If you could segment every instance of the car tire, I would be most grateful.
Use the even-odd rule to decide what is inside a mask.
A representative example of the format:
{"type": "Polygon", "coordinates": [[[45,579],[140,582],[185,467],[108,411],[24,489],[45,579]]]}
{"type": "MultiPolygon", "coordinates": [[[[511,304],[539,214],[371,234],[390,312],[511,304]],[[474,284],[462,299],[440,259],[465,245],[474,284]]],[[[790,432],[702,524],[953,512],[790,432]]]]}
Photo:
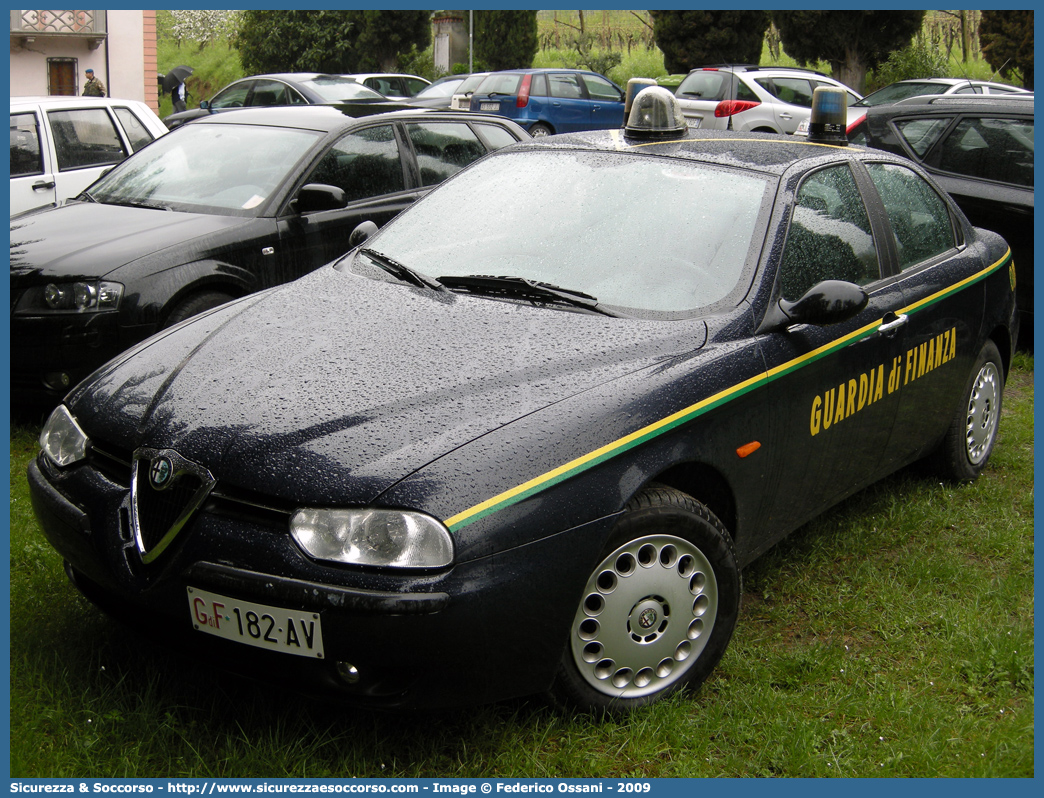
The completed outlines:
{"type": "Polygon", "coordinates": [[[554,132],[548,125],[538,122],[531,126],[528,131],[532,137],[536,138],[541,137],[545,137],[553,134],[554,132]]]}
{"type": "Polygon", "coordinates": [[[988,340],[983,346],[976,360],[954,416],[941,444],[928,458],[928,463],[934,473],[946,479],[960,483],[974,481],[984,468],[995,445],[1000,421],[1004,383],[1004,367],[999,351],[994,343],[988,340]]]}
{"type": "Polygon", "coordinates": [[[599,561],[586,581],[551,691],[554,702],[602,716],[621,715],[654,702],[685,687],[701,685],[721,658],[735,629],[740,605],[741,577],[732,540],[722,523],[704,506],[679,490],[654,484],[637,495],[625,508],[599,561]]]}
{"type": "Polygon", "coordinates": [[[179,302],[168,315],[163,327],[165,329],[175,325],[193,316],[233,300],[231,296],[214,290],[195,294],[179,302]]]}

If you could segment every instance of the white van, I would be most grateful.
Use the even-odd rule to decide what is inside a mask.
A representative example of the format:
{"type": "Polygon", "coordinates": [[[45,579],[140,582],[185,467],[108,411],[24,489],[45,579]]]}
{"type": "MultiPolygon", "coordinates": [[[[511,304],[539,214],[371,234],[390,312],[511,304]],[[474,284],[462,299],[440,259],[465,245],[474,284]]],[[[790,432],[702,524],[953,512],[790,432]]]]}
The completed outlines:
{"type": "Polygon", "coordinates": [[[149,107],[140,101],[95,97],[11,97],[10,162],[10,213],[14,214],[63,201],[76,196],[98,178],[106,170],[165,133],[167,129],[149,107]]]}

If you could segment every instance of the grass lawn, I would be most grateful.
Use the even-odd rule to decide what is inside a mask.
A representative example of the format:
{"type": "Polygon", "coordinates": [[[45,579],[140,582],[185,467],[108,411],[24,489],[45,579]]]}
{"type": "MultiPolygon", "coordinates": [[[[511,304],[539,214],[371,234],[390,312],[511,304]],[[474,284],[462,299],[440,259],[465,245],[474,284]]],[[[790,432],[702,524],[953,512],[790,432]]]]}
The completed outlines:
{"type": "Polygon", "coordinates": [[[11,436],[11,771],[13,777],[552,777],[869,776],[1031,777],[1034,773],[1033,696],[1033,361],[1021,355],[1008,382],[999,444],[982,479],[970,486],[948,486],[909,469],[871,487],[792,535],[746,570],[744,603],[738,630],[719,668],[698,694],[678,696],[623,720],[601,722],[558,714],[537,698],[421,717],[384,714],[315,703],[280,688],[238,680],[204,662],[143,641],[93,608],[66,582],[58,556],[45,544],[29,508],[24,472],[36,449],[36,429],[15,426],[11,436]]]}

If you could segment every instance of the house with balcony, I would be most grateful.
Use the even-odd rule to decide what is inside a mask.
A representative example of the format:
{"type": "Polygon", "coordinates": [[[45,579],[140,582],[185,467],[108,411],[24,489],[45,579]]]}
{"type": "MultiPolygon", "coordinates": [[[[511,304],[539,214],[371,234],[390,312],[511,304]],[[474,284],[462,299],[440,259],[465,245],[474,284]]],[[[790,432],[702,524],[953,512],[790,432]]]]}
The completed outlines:
{"type": "Polygon", "coordinates": [[[156,12],[148,10],[10,10],[10,96],[77,95],[82,93],[86,69],[91,68],[106,87],[109,96],[145,101],[154,111],[158,110],[157,60],[156,49],[156,12]]]}

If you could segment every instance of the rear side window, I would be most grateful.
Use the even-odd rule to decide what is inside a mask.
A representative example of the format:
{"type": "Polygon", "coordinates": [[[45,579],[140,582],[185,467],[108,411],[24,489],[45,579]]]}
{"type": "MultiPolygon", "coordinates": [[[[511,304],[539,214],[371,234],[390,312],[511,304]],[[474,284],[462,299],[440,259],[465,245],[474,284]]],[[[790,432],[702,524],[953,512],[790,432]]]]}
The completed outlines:
{"type": "Polygon", "coordinates": [[[793,302],[818,283],[825,280],[841,280],[863,285],[877,279],[880,274],[878,257],[868,216],[852,172],[846,165],[821,169],[806,179],[799,189],[781,264],[781,286],[783,297],[793,302]]]}
{"type": "Polygon", "coordinates": [[[32,113],[11,114],[10,149],[10,177],[17,177],[42,174],[43,169],[36,116],[32,113]]]}
{"type": "Polygon", "coordinates": [[[332,185],[343,189],[350,202],[397,192],[405,189],[402,165],[397,143],[391,125],[382,125],[351,133],[340,139],[322,159],[306,182],[332,185]]]}
{"type": "Polygon", "coordinates": [[[759,79],[757,83],[776,97],[784,102],[806,108],[811,108],[813,87],[807,79],[791,78],[759,79]]]}
{"type": "Polygon", "coordinates": [[[552,73],[548,77],[550,96],[563,99],[581,99],[585,96],[577,75],[564,73],[552,73]]]}
{"type": "Polygon", "coordinates": [[[113,121],[105,108],[48,111],[48,118],[55,143],[55,150],[59,171],[64,171],[92,166],[114,164],[126,158],[128,154],[119,136],[113,121]]]}
{"type": "Polygon", "coordinates": [[[895,128],[910,148],[919,158],[923,158],[928,151],[935,143],[951,122],[951,118],[937,118],[902,120],[895,123],[895,128]]]}
{"type": "Polygon", "coordinates": [[[906,269],[955,247],[954,231],[947,205],[927,182],[911,170],[895,164],[868,164],[867,168],[885,207],[898,249],[901,269],[906,269]]]}
{"type": "Polygon", "coordinates": [[[961,120],[943,143],[938,167],[946,171],[974,177],[999,181],[1021,186],[1033,187],[1034,144],[1032,120],[985,118],[966,118],[961,120]]]}
{"type": "Polygon", "coordinates": [[[504,128],[499,126],[488,124],[482,124],[476,126],[484,139],[491,150],[496,150],[512,144],[517,143],[517,139],[508,131],[504,128]]]}
{"type": "Polygon", "coordinates": [[[416,154],[423,187],[436,185],[479,158],[486,154],[485,148],[468,125],[464,123],[447,123],[427,122],[407,125],[407,130],[416,154]]]}
{"type": "Polygon", "coordinates": [[[134,151],[139,150],[154,140],[154,136],[129,107],[114,107],[114,111],[134,151]]]}

